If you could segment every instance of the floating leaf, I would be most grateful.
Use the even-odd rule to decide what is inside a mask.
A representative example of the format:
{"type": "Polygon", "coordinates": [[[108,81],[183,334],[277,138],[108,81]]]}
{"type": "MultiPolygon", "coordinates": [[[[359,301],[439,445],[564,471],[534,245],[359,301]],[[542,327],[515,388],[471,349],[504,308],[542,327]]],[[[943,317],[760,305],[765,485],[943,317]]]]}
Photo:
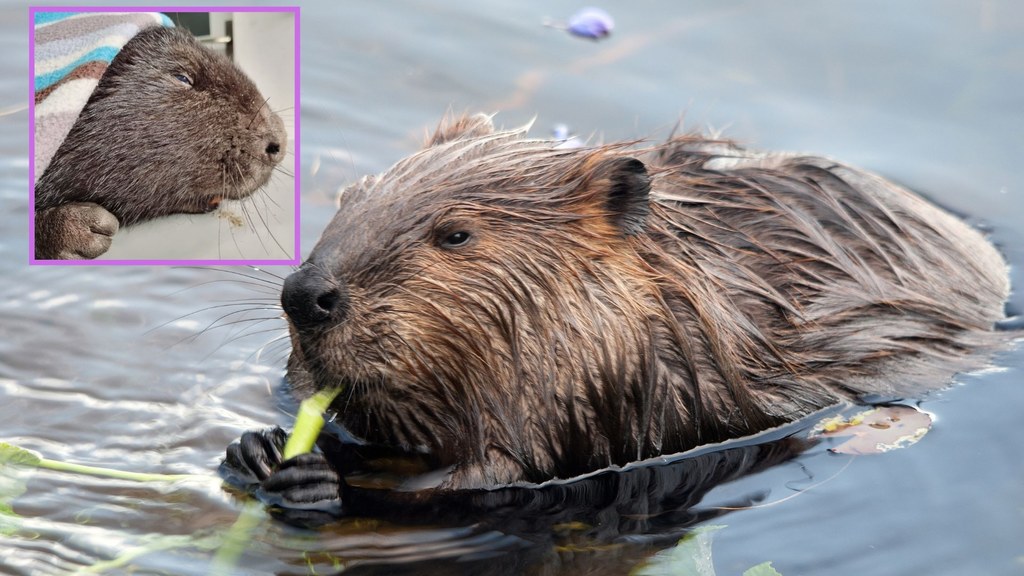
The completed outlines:
{"type": "Polygon", "coordinates": [[[614,27],[614,21],[610,15],[605,11],[599,8],[590,7],[582,9],[571,16],[566,28],[571,34],[581,37],[597,40],[609,36],[614,27]]]}
{"type": "MultiPolygon", "coordinates": [[[[631,572],[629,576],[716,576],[712,558],[711,544],[714,533],[724,528],[724,525],[711,525],[694,529],[679,541],[675,547],[657,553],[631,572]]],[[[783,576],[772,567],[770,562],[764,562],[750,568],[743,572],[743,576],[783,576]]]]}
{"type": "Polygon", "coordinates": [[[0,466],[5,468],[9,465],[35,467],[39,465],[41,458],[35,454],[25,449],[4,442],[0,442],[0,466]]]}
{"type": "Polygon", "coordinates": [[[555,148],[562,149],[579,148],[584,145],[580,138],[571,133],[568,125],[561,123],[552,126],[552,138],[559,143],[555,144],[555,148]]]}
{"type": "Polygon", "coordinates": [[[848,440],[830,449],[832,452],[851,455],[862,455],[882,453],[912,445],[921,439],[931,427],[931,416],[910,406],[896,405],[876,407],[859,412],[850,417],[836,416],[822,421],[811,431],[811,437],[850,437],[848,440]]]}
{"type": "Polygon", "coordinates": [[[673,548],[657,553],[632,572],[630,576],[673,576],[677,575],[700,576],[716,576],[712,560],[711,546],[713,534],[726,526],[718,525],[713,525],[698,528],[690,532],[677,543],[673,548]]]}
{"type": "Polygon", "coordinates": [[[18,531],[22,520],[13,510],[13,501],[25,492],[27,479],[33,469],[38,465],[40,458],[32,452],[10,444],[0,442],[0,535],[12,535],[18,531]]]}
{"type": "Polygon", "coordinates": [[[571,16],[567,23],[553,21],[546,18],[543,25],[567,31],[575,36],[595,40],[599,40],[609,36],[614,27],[614,20],[604,9],[589,7],[580,10],[571,16]]]}
{"type": "Polygon", "coordinates": [[[771,566],[771,562],[769,561],[754,566],[743,572],[742,576],[783,576],[771,566]]]}

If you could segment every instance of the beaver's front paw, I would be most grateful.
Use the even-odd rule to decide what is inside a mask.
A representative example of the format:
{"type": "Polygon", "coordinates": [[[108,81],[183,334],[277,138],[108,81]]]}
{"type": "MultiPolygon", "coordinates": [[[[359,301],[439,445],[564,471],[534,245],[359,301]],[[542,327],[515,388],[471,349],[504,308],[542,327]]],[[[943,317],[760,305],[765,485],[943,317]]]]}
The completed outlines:
{"type": "Polygon", "coordinates": [[[287,433],[279,426],[258,431],[245,432],[238,441],[228,446],[225,459],[220,466],[221,475],[230,483],[245,488],[255,487],[268,477],[281,461],[283,449],[287,439],[287,433]]]}
{"type": "Polygon", "coordinates": [[[337,470],[332,466],[324,454],[316,452],[304,454],[282,461],[283,450],[288,435],[280,426],[263,430],[244,433],[238,442],[231,444],[227,449],[226,456],[220,467],[221,474],[229,483],[255,492],[256,496],[262,501],[273,506],[273,514],[283,520],[296,524],[309,526],[322,524],[335,519],[342,514],[342,491],[344,482],[337,470]]]}
{"type": "Polygon", "coordinates": [[[119,230],[120,223],[115,216],[98,204],[86,202],[65,204],[36,212],[35,231],[35,255],[37,259],[93,259],[105,253],[110,247],[113,235],[119,230]]]}
{"type": "Polygon", "coordinates": [[[284,508],[300,510],[313,510],[336,516],[342,512],[342,503],[341,494],[343,479],[323,454],[312,452],[296,456],[285,461],[268,477],[262,481],[257,493],[263,501],[284,508]]]}

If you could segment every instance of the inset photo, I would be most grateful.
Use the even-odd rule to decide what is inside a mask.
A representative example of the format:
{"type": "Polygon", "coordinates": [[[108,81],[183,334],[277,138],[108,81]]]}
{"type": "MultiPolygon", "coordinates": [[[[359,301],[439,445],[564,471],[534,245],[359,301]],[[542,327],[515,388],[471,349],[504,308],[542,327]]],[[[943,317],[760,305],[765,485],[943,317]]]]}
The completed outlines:
{"type": "Polygon", "coordinates": [[[30,225],[30,264],[295,264],[299,263],[298,141],[298,8],[181,7],[111,10],[30,7],[33,35],[29,42],[31,54],[31,193],[34,211],[30,225]]]}

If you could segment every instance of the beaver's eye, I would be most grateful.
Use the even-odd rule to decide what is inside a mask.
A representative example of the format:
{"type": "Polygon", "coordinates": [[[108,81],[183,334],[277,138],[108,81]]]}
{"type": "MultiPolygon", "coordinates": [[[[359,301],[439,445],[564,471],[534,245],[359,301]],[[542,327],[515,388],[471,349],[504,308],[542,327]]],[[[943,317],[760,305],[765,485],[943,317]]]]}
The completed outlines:
{"type": "Polygon", "coordinates": [[[456,248],[464,245],[469,242],[471,237],[470,233],[463,231],[456,231],[446,236],[441,242],[441,246],[445,248],[456,248]]]}
{"type": "Polygon", "coordinates": [[[178,73],[174,75],[174,78],[183,83],[189,86],[193,86],[193,80],[189,75],[182,73],[178,73]]]}

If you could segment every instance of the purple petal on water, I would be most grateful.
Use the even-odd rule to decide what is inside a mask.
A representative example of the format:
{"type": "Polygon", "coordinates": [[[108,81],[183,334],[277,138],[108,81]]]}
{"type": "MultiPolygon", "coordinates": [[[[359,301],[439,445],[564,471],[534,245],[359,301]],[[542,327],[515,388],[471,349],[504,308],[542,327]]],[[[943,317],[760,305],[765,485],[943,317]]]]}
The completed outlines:
{"type": "Polygon", "coordinates": [[[559,123],[552,127],[552,133],[553,139],[558,140],[565,140],[569,138],[570,135],[569,126],[563,123],[559,123]]]}
{"type": "Polygon", "coordinates": [[[610,15],[605,11],[599,8],[590,7],[582,9],[574,14],[570,19],[567,26],[568,31],[575,35],[588,38],[599,39],[608,36],[611,32],[614,26],[614,21],[610,15]]]}

